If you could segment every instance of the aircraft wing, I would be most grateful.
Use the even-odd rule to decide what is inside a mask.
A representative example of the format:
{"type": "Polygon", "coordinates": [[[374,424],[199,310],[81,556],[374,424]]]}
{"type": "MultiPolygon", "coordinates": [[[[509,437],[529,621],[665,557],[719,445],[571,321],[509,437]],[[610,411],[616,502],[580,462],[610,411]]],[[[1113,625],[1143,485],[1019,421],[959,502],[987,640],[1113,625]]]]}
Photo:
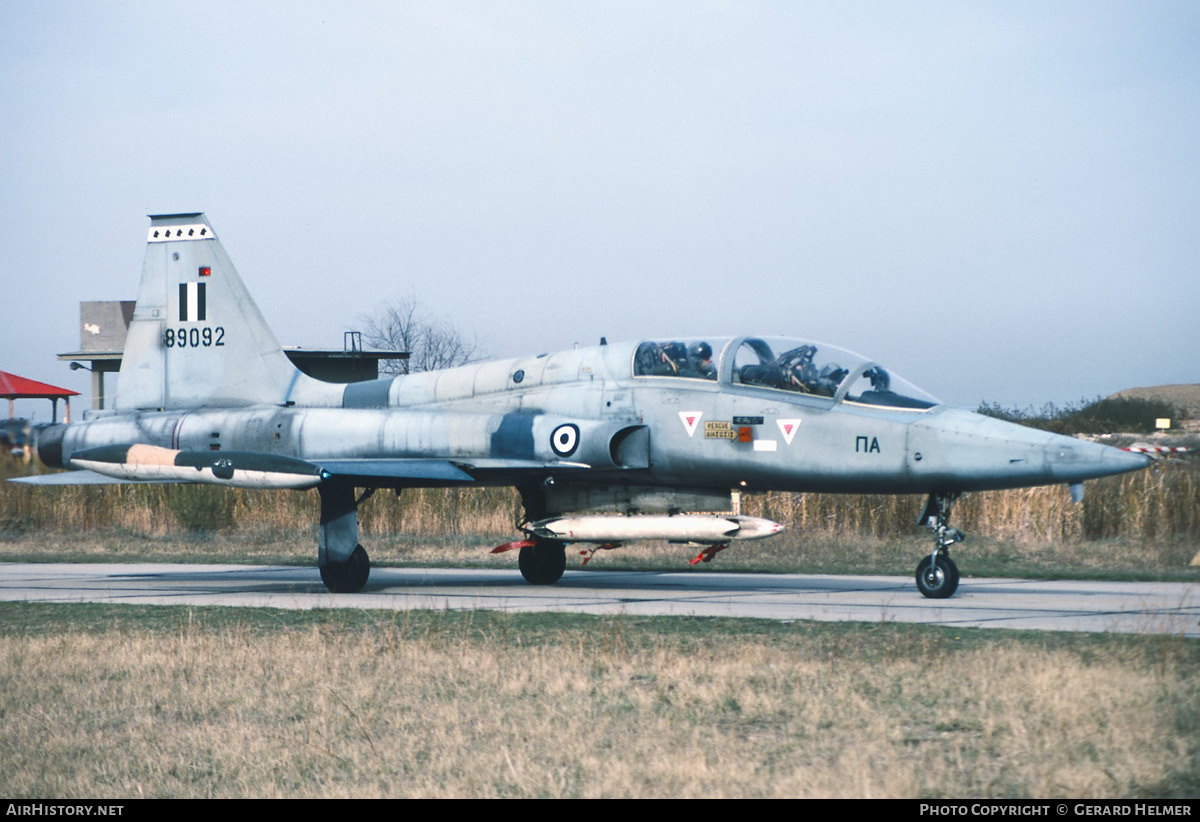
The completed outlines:
{"type": "Polygon", "coordinates": [[[474,483],[478,481],[501,482],[517,481],[532,475],[543,475],[548,472],[591,470],[585,463],[495,458],[461,459],[421,458],[403,458],[398,459],[349,459],[311,460],[333,479],[351,481],[363,486],[376,484],[387,485],[393,482],[402,485],[453,485],[474,483]]]}
{"type": "Polygon", "coordinates": [[[579,462],[557,461],[548,462],[536,460],[531,460],[496,458],[482,458],[467,460],[452,460],[455,464],[476,475],[492,473],[509,474],[516,476],[532,473],[544,473],[551,470],[556,472],[564,470],[591,470],[591,465],[579,462]]]}
{"type": "Polygon", "coordinates": [[[11,481],[39,485],[68,485],[164,482],[195,482],[224,484],[236,486],[306,488],[327,481],[349,482],[362,487],[467,485],[479,481],[508,483],[552,470],[556,472],[590,470],[585,463],[494,458],[462,459],[428,458],[347,458],[300,460],[256,452],[221,452],[175,451],[149,446],[121,446],[93,449],[79,453],[73,459],[98,470],[83,469],[36,476],[16,478],[11,481]]]}
{"type": "Polygon", "coordinates": [[[418,483],[424,482],[457,484],[474,482],[473,478],[449,461],[441,459],[333,459],[312,461],[332,479],[349,480],[362,480],[368,484],[382,480],[391,480],[418,483]]]}

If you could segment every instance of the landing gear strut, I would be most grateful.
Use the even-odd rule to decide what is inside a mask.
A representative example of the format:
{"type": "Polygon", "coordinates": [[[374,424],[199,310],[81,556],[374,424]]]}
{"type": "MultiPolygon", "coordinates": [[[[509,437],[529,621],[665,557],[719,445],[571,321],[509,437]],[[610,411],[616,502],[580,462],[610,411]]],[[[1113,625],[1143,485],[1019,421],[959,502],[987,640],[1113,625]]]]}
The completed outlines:
{"type": "Polygon", "coordinates": [[[949,547],[963,540],[965,535],[948,525],[952,506],[959,496],[958,492],[944,493],[934,493],[929,496],[918,523],[934,531],[935,539],[933,551],[921,560],[917,567],[915,576],[918,589],[925,597],[938,599],[951,597],[956,591],[959,583],[959,572],[956,565],[949,556],[949,547]]]}
{"type": "Polygon", "coordinates": [[[519,568],[525,580],[533,585],[552,585],[562,577],[566,565],[565,545],[562,541],[538,539],[531,544],[521,547],[518,559],[519,568]]]}

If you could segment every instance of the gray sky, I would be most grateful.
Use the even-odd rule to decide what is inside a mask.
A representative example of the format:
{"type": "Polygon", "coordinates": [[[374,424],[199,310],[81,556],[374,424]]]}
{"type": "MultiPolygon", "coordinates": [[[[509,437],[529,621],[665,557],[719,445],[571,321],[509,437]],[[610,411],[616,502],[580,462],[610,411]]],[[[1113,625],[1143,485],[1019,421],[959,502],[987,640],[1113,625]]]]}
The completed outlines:
{"type": "MultiPolygon", "coordinates": [[[[784,334],[830,342],[866,354],[952,404],[1070,402],[1140,385],[1200,381],[1200,277],[1200,4],[1193,2],[476,2],[34,3],[0,0],[0,276],[7,306],[0,324],[0,369],[89,392],[89,380],[53,357],[78,346],[78,301],[134,298],[150,212],[205,211],[282,343],[331,348],[383,301],[413,293],[426,308],[482,338],[493,356],[534,354],[594,342],[666,335],[784,334]]],[[[17,413],[47,417],[49,403],[24,401],[17,413]]]]}

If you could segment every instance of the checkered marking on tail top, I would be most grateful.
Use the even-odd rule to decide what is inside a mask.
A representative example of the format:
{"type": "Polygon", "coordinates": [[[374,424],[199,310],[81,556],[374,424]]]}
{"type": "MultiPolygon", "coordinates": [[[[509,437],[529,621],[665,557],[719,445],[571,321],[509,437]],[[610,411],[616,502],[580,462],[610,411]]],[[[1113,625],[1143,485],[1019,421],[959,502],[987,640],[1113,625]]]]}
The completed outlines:
{"type": "Polygon", "coordinates": [[[149,229],[147,241],[152,243],[157,242],[215,239],[215,232],[207,225],[201,223],[175,226],[153,226],[149,229]]]}

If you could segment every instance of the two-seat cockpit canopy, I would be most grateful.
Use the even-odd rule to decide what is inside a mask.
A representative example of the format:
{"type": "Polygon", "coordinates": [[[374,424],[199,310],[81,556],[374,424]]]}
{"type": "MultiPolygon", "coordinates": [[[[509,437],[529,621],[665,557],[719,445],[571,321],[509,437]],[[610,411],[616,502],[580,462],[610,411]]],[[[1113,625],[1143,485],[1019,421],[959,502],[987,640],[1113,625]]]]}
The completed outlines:
{"type": "Polygon", "coordinates": [[[788,338],[763,337],[705,338],[646,341],[637,346],[632,370],[635,377],[670,377],[713,381],[728,385],[782,391],[826,400],[897,409],[924,410],[940,404],[939,400],[866,358],[835,346],[788,338]]]}

